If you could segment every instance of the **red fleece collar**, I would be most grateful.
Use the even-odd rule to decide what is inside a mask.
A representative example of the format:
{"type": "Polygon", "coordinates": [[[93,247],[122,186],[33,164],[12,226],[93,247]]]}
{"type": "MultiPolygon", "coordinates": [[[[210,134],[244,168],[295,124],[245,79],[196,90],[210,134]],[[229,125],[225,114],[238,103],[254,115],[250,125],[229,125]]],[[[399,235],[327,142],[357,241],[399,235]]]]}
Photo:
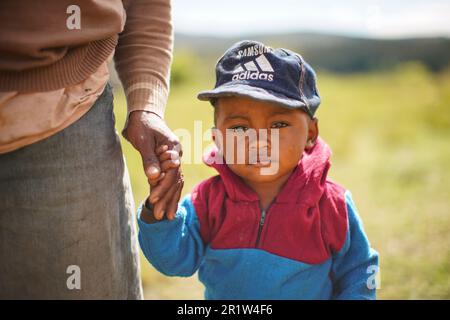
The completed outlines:
{"type": "MultiPolygon", "coordinates": [[[[314,146],[309,150],[304,152],[302,158],[277,196],[275,202],[282,203],[301,202],[308,206],[312,206],[318,202],[323,193],[328,171],[331,165],[330,161],[331,151],[330,147],[319,137],[314,146]]],[[[250,188],[246,183],[229,168],[222,156],[222,163],[213,162],[218,151],[217,147],[206,152],[203,157],[205,164],[216,169],[220,175],[228,195],[233,201],[259,201],[257,193],[250,188]]]]}

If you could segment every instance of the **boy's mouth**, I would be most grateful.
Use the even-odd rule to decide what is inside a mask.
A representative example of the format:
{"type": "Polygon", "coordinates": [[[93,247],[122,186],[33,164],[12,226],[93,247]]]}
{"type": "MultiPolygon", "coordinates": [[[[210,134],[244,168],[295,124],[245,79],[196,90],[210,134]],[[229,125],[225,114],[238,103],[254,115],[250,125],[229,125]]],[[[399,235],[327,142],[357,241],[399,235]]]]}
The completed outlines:
{"type": "Polygon", "coordinates": [[[248,165],[258,168],[265,167],[269,167],[271,164],[271,160],[269,159],[262,159],[253,163],[249,163],[248,165]]]}

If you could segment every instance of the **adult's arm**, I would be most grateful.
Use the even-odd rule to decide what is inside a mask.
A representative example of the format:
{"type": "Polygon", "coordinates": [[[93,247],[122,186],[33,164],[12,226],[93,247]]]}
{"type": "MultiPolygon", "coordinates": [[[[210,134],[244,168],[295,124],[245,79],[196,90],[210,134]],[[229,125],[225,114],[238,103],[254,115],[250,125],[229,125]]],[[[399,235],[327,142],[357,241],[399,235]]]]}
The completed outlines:
{"type": "MultiPolygon", "coordinates": [[[[170,0],[124,0],[124,5],[127,16],[123,32],[119,36],[119,40],[114,57],[116,69],[123,85],[126,94],[128,111],[126,124],[122,134],[141,154],[145,173],[150,184],[154,185],[160,174],[160,165],[154,150],[159,146],[165,144],[171,149],[182,150],[177,137],[167,126],[164,120],[164,112],[169,90],[169,75],[172,58],[173,38],[170,0]]],[[[150,201],[156,203],[155,210],[162,211],[174,216],[179,198],[179,181],[183,179],[179,168],[169,171],[161,182],[151,189],[150,201]]]]}

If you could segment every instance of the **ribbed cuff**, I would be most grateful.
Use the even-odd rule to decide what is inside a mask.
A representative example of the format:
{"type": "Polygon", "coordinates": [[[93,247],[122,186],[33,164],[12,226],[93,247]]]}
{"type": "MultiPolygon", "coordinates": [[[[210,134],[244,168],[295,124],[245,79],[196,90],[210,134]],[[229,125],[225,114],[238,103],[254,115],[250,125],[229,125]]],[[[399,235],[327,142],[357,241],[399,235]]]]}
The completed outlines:
{"type": "Polygon", "coordinates": [[[125,92],[127,99],[128,115],[133,111],[137,111],[137,110],[154,112],[163,119],[168,96],[168,91],[165,85],[157,78],[147,76],[143,76],[134,79],[125,87],[125,92]]]}

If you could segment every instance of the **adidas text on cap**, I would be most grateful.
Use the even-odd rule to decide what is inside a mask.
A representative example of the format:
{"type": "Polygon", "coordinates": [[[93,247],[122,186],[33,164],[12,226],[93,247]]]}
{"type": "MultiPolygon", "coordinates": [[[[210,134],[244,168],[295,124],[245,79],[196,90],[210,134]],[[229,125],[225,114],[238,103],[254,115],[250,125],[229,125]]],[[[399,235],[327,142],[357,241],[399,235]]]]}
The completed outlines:
{"type": "Polygon", "coordinates": [[[275,49],[266,46],[259,42],[246,40],[237,43],[227,50],[217,63],[216,68],[216,82],[214,90],[203,91],[198,94],[198,99],[214,103],[217,98],[231,96],[243,96],[266,102],[275,103],[287,108],[302,108],[312,119],[321,101],[316,85],[316,76],[314,71],[299,54],[283,48],[275,49]]]}

